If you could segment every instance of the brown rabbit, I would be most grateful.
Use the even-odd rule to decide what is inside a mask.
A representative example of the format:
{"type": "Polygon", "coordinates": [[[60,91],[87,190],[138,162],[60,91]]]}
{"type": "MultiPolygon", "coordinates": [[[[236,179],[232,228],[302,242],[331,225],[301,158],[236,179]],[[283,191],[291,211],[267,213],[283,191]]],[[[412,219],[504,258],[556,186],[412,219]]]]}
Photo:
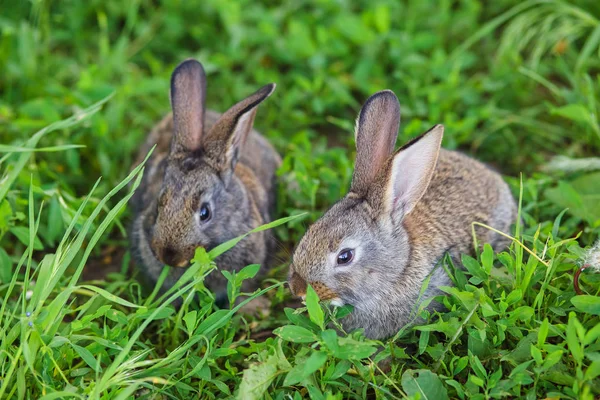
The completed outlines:
{"type": "MultiPolygon", "coordinates": [[[[131,247],[135,260],[151,283],[155,283],[165,264],[173,267],[163,287],[170,287],[181,276],[193,257],[197,247],[205,247],[207,251],[260,225],[270,222],[275,200],[275,173],[281,162],[281,158],[267,140],[252,128],[258,105],[274,91],[275,83],[265,86],[221,115],[205,108],[206,79],[202,65],[193,59],[182,62],[174,71],[171,80],[171,104],[173,113],[168,115],[153,129],[139,153],[138,164],[156,143],[156,148],[146,165],[142,182],[132,200],[134,212],[131,247]]],[[[219,269],[238,270],[249,264],[264,264],[270,251],[272,238],[268,232],[259,232],[249,236],[216,260],[219,269]]],[[[219,272],[207,276],[206,285],[223,298],[227,281],[219,272]]]]}
{"type": "MultiPolygon", "coordinates": [[[[439,286],[452,284],[443,268],[434,269],[446,252],[458,261],[461,253],[473,253],[472,222],[479,221],[506,232],[516,218],[516,204],[508,187],[499,175],[479,162],[457,152],[440,149],[444,128],[439,124],[394,152],[400,120],[400,106],[392,91],[382,91],[370,97],[362,108],[356,123],[356,164],[349,193],[322,216],[305,234],[294,253],[289,273],[289,285],[294,294],[304,297],[307,283],[311,284],[322,300],[331,299],[335,305],[352,304],[355,310],[341,321],[347,331],[363,327],[367,337],[379,339],[391,336],[408,323],[425,278],[434,271],[423,299],[439,294],[439,286]]],[[[496,250],[505,247],[508,241],[489,230],[476,228],[479,241],[490,243],[496,250]]]]}

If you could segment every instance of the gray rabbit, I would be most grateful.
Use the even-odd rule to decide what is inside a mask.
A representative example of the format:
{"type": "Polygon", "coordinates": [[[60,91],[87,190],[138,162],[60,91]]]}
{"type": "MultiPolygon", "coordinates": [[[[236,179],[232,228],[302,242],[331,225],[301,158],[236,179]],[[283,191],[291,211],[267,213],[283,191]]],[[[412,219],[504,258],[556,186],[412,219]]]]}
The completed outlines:
{"type": "MultiPolygon", "coordinates": [[[[222,243],[270,221],[275,201],[275,173],[282,160],[267,140],[252,128],[258,105],[273,93],[276,84],[266,85],[222,114],[205,109],[206,78],[202,65],[193,59],[182,62],[174,71],[171,80],[171,98],[172,114],[167,115],[151,132],[140,151],[136,165],[144,159],[154,144],[156,148],[146,164],[142,182],[132,200],[134,215],[131,246],[135,260],[150,283],[155,283],[165,264],[173,266],[163,288],[170,287],[181,276],[193,257],[196,247],[203,247],[209,250],[222,243]]],[[[238,270],[249,264],[264,264],[272,246],[272,235],[268,232],[258,232],[247,237],[236,246],[219,257],[216,261],[220,269],[238,270]]],[[[226,280],[219,272],[207,276],[206,285],[222,297],[226,288],[226,280]]]]}
{"type": "MultiPolygon", "coordinates": [[[[331,299],[334,305],[351,304],[355,310],[341,321],[346,331],[363,327],[367,337],[379,339],[391,336],[408,323],[412,309],[416,305],[423,282],[446,252],[458,260],[461,253],[473,253],[472,222],[479,221],[505,232],[516,219],[517,208],[513,196],[501,176],[478,161],[456,152],[440,149],[444,128],[439,124],[394,152],[400,120],[400,105],[392,91],[383,91],[375,94],[366,101],[357,119],[355,135],[357,151],[355,167],[349,193],[337,203],[309,228],[295,250],[289,272],[289,285],[294,294],[304,297],[307,283],[311,284],[322,300],[331,299]]],[[[452,284],[443,268],[436,268],[424,298],[439,294],[439,286],[452,284]]],[[[476,228],[478,239],[500,249],[508,244],[505,238],[489,230],[476,228]]]]}

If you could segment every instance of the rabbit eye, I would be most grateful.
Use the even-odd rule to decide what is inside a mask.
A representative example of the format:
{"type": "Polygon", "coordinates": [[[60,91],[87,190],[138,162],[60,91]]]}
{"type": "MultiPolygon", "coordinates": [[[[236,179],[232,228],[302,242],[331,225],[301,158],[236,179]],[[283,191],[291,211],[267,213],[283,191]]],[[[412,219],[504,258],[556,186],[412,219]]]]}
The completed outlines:
{"type": "Polygon", "coordinates": [[[200,209],[200,211],[199,215],[200,221],[204,222],[208,221],[211,217],[211,213],[209,207],[210,206],[206,203],[203,203],[200,209]]]}
{"type": "Polygon", "coordinates": [[[337,265],[345,265],[351,262],[354,257],[354,250],[350,249],[344,249],[338,254],[337,259],[337,265]]]}

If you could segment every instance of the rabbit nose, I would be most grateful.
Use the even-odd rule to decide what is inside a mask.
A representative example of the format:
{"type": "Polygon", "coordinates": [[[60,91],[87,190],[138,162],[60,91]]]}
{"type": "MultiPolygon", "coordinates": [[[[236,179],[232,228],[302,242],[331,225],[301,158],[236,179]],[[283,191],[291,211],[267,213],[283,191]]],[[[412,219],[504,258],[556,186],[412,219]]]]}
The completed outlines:
{"type": "Polygon", "coordinates": [[[289,285],[291,290],[293,294],[300,297],[304,297],[306,293],[307,284],[305,280],[296,273],[292,271],[292,273],[289,280],[289,285]]]}
{"type": "Polygon", "coordinates": [[[176,257],[176,253],[173,248],[172,248],[168,246],[161,249],[163,250],[159,252],[159,259],[164,263],[168,265],[173,265],[173,262],[176,257]]]}
{"type": "Polygon", "coordinates": [[[180,253],[170,246],[166,246],[159,252],[158,257],[161,262],[170,266],[175,267],[184,267],[188,265],[191,257],[188,258],[185,254],[180,253]]]}

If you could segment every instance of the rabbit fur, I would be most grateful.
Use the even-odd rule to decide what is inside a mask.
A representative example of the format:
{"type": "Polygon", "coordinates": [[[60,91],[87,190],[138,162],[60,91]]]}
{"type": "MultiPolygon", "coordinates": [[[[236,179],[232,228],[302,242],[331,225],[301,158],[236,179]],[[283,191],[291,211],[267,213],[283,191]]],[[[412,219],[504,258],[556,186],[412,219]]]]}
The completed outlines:
{"type": "MultiPolygon", "coordinates": [[[[134,215],[131,233],[131,248],[134,259],[151,285],[155,284],[165,264],[172,266],[162,289],[172,286],[185,270],[198,247],[204,247],[207,251],[222,243],[270,221],[275,204],[276,172],[282,160],[267,140],[252,128],[258,105],[273,93],[276,84],[266,85],[222,114],[205,109],[206,81],[203,66],[195,60],[186,60],[174,70],[171,80],[171,98],[172,114],[167,115],[151,132],[139,152],[136,165],[144,159],[152,147],[157,145],[146,164],[141,184],[131,202],[134,215]],[[199,212],[208,209],[208,219],[202,220],[206,215],[199,212]]],[[[249,235],[233,248],[215,259],[219,268],[236,271],[250,264],[266,264],[273,245],[271,233],[259,232],[249,235]]],[[[222,297],[226,289],[226,279],[219,273],[211,273],[205,280],[205,285],[222,297]]]]}
{"type": "MultiPolygon", "coordinates": [[[[400,120],[400,105],[394,93],[388,90],[374,94],[365,102],[356,123],[355,137],[357,149],[355,167],[349,193],[334,205],[308,229],[295,250],[289,272],[289,283],[292,293],[304,297],[308,283],[312,286],[322,300],[330,299],[335,305],[352,304],[354,311],[340,321],[345,331],[363,328],[367,337],[377,339],[389,337],[411,321],[411,314],[419,301],[420,290],[426,277],[433,272],[423,299],[440,294],[439,286],[452,284],[443,268],[437,266],[447,252],[457,262],[463,253],[473,253],[472,225],[476,220],[506,233],[516,218],[517,206],[509,188],[500,175],[481,163],[461,153],[440,149],[444,128],[439,124],[394,152],[400,120]],[[344,263],[349,256],[351,250],[350,262],[344,263]]],[[[508,240],[492,231],[476,226],[475,230],[479,242],[490,243],[496,251],[507,246],[508,240]]]]}

